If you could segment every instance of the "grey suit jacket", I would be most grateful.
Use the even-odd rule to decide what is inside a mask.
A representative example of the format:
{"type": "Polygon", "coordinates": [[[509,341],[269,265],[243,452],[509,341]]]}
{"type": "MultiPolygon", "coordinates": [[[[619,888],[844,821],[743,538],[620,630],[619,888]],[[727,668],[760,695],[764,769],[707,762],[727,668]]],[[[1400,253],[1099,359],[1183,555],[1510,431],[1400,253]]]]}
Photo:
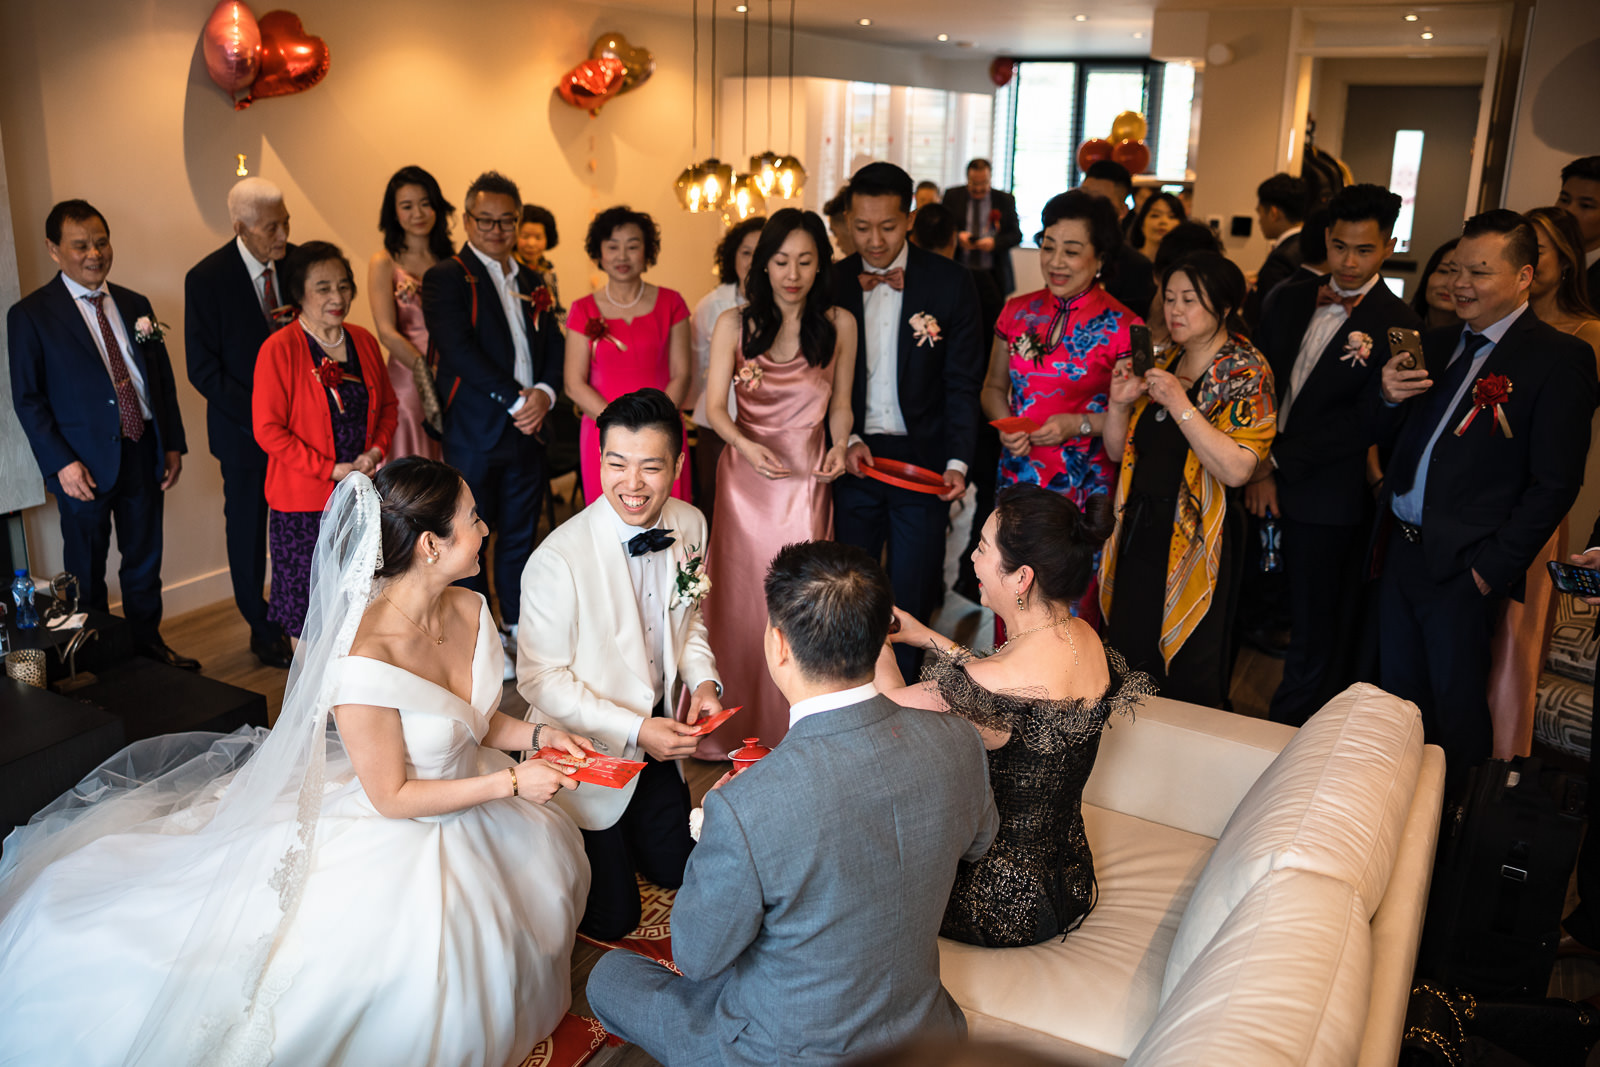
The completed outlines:
{"type": "MultiPolygon", "coordinates": [[[[702,839],[692,854],[672,915],[674,960],[687,978],[703,981],[725,975],[715,1009],[722,1062],[732,1064],[835,1064],[929,1030],[955,1037],[965,1032],[965,1017],[940,982],[936,939],[959,860],[976,860],[987,850],[999,826],[981,740],[969,722],[934,712],[905,709],[881,697],[803,718],[769,756],[706,798],[702,839]]],[[[680,1059],[717,1058],[712,1050],[684,1048],[680,1059]]]]}

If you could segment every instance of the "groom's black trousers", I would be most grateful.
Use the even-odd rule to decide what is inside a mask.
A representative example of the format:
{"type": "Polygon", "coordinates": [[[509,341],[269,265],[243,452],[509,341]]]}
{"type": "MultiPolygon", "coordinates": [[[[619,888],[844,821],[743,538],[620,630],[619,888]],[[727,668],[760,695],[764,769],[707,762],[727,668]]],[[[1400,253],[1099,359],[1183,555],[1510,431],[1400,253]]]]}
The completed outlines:
{"type": "Polygon", "coordinates": [[[630,935],[641,922],[641,899],[635,872],[664,889],[675,889],[682,885],[685,867],[694,843],[689,834],[690,793],[676,762],[660,762],[645,753],[646,765],[638,777],[634,795],[617,823],[604,830],[582,832],[591,870],[591,885],[579,931],[598,940],[613,941],[630,935]]]}

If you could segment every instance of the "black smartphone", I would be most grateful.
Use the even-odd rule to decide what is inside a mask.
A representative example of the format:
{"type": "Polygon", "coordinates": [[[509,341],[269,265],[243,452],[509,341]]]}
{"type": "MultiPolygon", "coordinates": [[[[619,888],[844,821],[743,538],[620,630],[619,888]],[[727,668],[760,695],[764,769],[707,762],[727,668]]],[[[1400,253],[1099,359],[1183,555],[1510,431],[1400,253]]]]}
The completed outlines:
{"type": "Polygon", "coordinates": [[[1549,561],[1547,567],[1555,587],[1561,592],[1580,597],[1600,597],[1600,572],[1595,571],[1555,561],[1549,561]]]}
{"type": "Polygon", "coordinates": [[[1131,370],[1134,375],[1143,377],[1154,365],[1154,354],[1149,326],[1142,324],[1130,325],[1129,331],[1131,346],[1131,370]]]}
{"type": "Polygon", "coordinates": [[[1403,328],[1388,328],[1387,335],[1392,355],[1402,354],[1407,357],[1401,364],[1401,369],[1412,370],[1426,370],[1419,331],[1403,328]]]}

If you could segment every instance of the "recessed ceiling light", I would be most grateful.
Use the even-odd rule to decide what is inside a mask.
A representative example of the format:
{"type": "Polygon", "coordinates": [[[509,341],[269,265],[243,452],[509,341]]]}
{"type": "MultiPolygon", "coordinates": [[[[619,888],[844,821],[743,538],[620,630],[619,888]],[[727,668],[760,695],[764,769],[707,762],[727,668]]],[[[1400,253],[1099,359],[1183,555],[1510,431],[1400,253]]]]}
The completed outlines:
{"type": "Polygon", "coordinates": [[[1135,39],[1143,39],[1145,35],[1143,32],[1135,32],[1131,35],[1135,39]]]}
{"type": "Polygon", "coordinates": [[[872,25],[872,20],[868,18],[862,18],[858,20],[858,25],[865,27],[872,25]]]}
{"type": "Polygon", "coordinates": [[[1430,40],[1434,39],[1434,33],[1430,30],[1426,30],[1420,34],[1421,39],[1426,40],[1430,40]]]}
{"type": "Polygon", "coordinates": [[[949,42],[949,35],[941,33],[935,38],[940,42],[949,42]]]}
{"type": "Polygon", "coordinates": [[[1084,14],[1078,14],[1073,16],[1075,22],[1084,22],[1088,21],[1088,16],[1084,14]]]}
{"type": "Polygon", "coordinates": [[[1412,22],[1418,21],[1418,16],[1413,13],[1408,13],[1403,16],[1405,21],[1412,22]]]}
{"type": "Polygon", "coordinates": [[[743,4],[735,6],[734,10],[738,13],[744,13],[748,11],[748,6],[743,4]]]}

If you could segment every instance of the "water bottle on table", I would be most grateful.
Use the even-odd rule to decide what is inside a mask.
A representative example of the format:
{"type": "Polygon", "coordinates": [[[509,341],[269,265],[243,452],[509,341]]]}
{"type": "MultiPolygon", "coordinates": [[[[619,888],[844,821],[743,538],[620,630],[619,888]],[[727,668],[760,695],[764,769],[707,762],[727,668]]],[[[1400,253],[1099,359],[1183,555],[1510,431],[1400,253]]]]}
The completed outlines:
{"type": "Polygon", "coordinates": [[[34,584],[26,569],[16,569],[11,592],[16,605],[15,624],[19,631],[38,627],[39,619],[33,602],[34,584]]]}

